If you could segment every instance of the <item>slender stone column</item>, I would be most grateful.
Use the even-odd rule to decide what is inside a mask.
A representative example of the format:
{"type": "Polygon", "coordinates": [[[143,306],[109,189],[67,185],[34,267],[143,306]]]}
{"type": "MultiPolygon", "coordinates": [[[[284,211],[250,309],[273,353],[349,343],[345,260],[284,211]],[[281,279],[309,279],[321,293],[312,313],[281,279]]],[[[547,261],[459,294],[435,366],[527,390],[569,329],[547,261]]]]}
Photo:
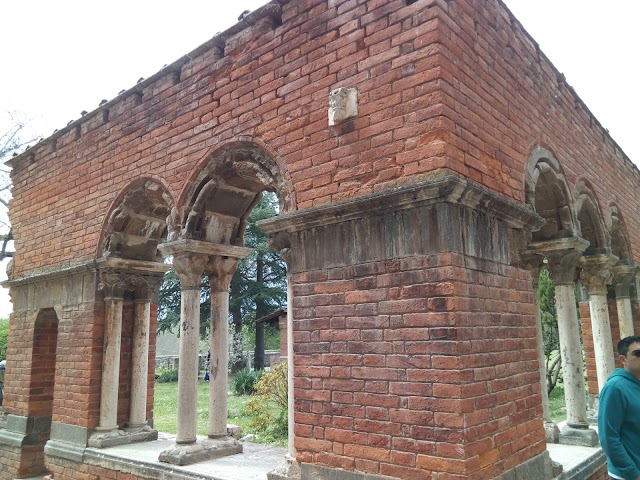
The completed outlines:
{"type": "Polygon", "coordinates": [[[176,444],[170,446],[160,453],[159,461],[180,465],[184,465],[243,452],[242,444],[235,439],[226,436],[226,413],[228,342],[227,334],[228,296],[229,283],[237,260],[249,254],[252,250],[242,247],[212,243],[188,239],[180,239],[158,246],[162,254],[174,256],[173,267],[181,282],[182,289],[180,355],[178,395],[178,411],[176,444]],[[216,365],[218,373],[210,380],[216,387],[215,392],[210,392],[215,399],[209,401],[212,406],[210,424],[215,426],[214,431],[207,439],[196,442],[196,424],[197,404],[200,292],[201,277],[205,272],[209,274],[214,273],[217,281],[225,273],[224,284],[227,287],[218,293],[212,291],[212,313],[216,321],[215,341],[212,345],[212,363],[216,365]],[[220,264],[226,265],[220,271],[216,271],[216,267],[220,268],[220,264]],[[225,434],[221,432],[220,424],[224,424],[225,434]]]}
{"type": "Polygon", "coordinates": [[[607,285],[612,283],[611,265],[618,259],[610,255],[593,255],[582,259],[580,263],[582,267],[580,277],[583,283],[588,288],[591,320],[593,334],[598,386],[598,391],[602,390],[607,379],[615,368],[615,361],[613,353],[613,346],[607,300],[607,285]]]}
{"type": "Polygon", "coordinates": [[[287,275],[287,345],[288,401],[288,457],[294,461],[296,457],[295,441],[294,406],[294,357],[293,334],[293,289],[290,274],[288,270],[287,275]]]}
{"type": "Polygon", "coordinates": [[[621,265],[613,268],[614,276],[614,283],[616,298],[617,313],[618,317],[620,335],[620,339],[634,335],[634,329],[630,293],[630,289],[635,280],[635,268],[627,265],[621,265]]]}
{"type": "Polygon", "coordinates": [[[116,274],[103,274],[100,285],[105,292],[105,318],[101,388],[100,421],[96,431],[103,434],[117,431],[118,389],[119,384],[123,302],[123,297],[125,285],[120,276],[116,274]]]}
{"type": "Polygon", "coordinates": [[[210,334],[211,370],[209,388],[209,413],[208,434],[209,438],[227,437],[227,407],[229,347],[228,340],[229,291],[230,283],[237,266],[237,259],[231,258],[214,257],[209,263],[208,267],[211,290],[211,327],[210,334]]]}
{"type": "Polygon", "coordinates": [[[162,277],[155,279],[151,277],[134,276],[135,289],[134,312],[134,321],[132,355],[131,391],[129,418],[127,431],[131,432],[146,431],[151,431],[147,423],[146,413],[148,376],[150,313],[151,302],[157,291],[162,277]]]}
{"type": "Polygon", "coordinates": [[[187,444],[196,442],[197,398],[200,327],[200,285],[207,259],[206,255],[201,255],[189,252],[179,252],[174,254],[173,263],[173,268],[181,283],[181,308],[180,331],[178,385],[178,406],[176,432],[176,444],[187,444]]]}

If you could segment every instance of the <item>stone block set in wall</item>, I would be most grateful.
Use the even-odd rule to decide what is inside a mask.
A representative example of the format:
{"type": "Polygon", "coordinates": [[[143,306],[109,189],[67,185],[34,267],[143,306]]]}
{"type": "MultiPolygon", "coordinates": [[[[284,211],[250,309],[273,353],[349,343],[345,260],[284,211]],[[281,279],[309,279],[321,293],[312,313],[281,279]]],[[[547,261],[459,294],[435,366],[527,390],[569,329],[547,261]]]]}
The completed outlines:
{"type": "Polygon", "coordinates": [[[539,313],[534,289],[541,268],[550,269],[556,286],[563,366],[578,369],[565,377],[570,425],[556,435],[560,442],[594,445],[598,441],[586,420],[582,358],[573,284],[579,279],[590,297],[581,307],[589,392],[597,397],[599,380],[612,368],[613,340],[633,327],[638,311],[636,266],[640,244],[640,174],[500,0],[274,0],[185,56],[12,159],[13,198],[10,213],[16,249],[8,281],[14,305],[7,356],[5,395],[6,428],[0,431],[0,478],[20,478],[48,471],[56,480],[96,478],[160,478],[158,472],[243,449],[226,434],[228,330],[228,289],[237,261],[251,252],[242,245],[248,215],[265,191],[278,195],[281,215],[260,224],[289,267],[288,360],[291,374],[289,452],[299,478],[484,480],[552,477],[547,441],[553,429],[540,370],[539,313]],[[105,465],[100,456],[115,444],[154,441],[153,412],[157,290],[167,267],[163,258],[170,255],[182,289],[177,440],[141,473],[126,462],[105,465]],[[196,438],[195,383],[198,374],[199,290],[203,274],[211,283],[211,380],[208,439],[196,438]]]}

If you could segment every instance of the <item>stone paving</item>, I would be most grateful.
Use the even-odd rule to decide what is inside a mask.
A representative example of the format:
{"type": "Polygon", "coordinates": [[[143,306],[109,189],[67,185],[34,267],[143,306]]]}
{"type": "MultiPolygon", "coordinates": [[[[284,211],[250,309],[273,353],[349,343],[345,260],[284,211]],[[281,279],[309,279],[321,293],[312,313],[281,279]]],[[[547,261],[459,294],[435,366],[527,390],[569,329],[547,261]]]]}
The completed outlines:
{"type": "Polygon", "coordinates": [[[160,453],[171,445],[175,440],[175,436],[161,433],[156,441],[146,442],[99,449],[86,449],[88,451],[108,457],[112,459],[119,458],[139,463],[147,468],[155,466],[164,470],[169,468],[184,477],[217,480],[267,480],[267,472],[274,470],[285,462],[286,449],[256,444],[249,442],[243,442],[243,453],[238,454],[185,466],[168,465],[159,463],[157,459],[160,453]]]}

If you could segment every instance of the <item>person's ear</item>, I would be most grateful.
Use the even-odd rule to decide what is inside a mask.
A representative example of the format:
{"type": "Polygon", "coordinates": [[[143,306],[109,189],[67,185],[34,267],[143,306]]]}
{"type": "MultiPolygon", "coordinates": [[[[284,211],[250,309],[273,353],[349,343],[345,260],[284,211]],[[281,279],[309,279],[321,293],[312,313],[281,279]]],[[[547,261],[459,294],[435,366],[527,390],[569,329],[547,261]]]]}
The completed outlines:
{"type": "Polygon", "coordinates": [[[626,362],[626,356],[624,355],[619,355],[618,357],[621,364],[624,366],[626,362]]]}

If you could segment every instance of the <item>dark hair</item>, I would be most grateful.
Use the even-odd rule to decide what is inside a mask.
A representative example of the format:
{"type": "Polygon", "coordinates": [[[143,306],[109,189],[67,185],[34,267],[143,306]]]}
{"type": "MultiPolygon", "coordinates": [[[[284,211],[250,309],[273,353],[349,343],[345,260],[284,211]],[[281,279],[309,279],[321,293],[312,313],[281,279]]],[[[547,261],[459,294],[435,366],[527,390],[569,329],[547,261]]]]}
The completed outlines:
{"type": "Polygon", "coordinates": [[[618,342],[617,349],[619,354],[625,356],[628,354],[629,346],[633,343],[640,343],[640,336],[636,335],[633,336],[629,336],[622,339],[618,342]]]}

